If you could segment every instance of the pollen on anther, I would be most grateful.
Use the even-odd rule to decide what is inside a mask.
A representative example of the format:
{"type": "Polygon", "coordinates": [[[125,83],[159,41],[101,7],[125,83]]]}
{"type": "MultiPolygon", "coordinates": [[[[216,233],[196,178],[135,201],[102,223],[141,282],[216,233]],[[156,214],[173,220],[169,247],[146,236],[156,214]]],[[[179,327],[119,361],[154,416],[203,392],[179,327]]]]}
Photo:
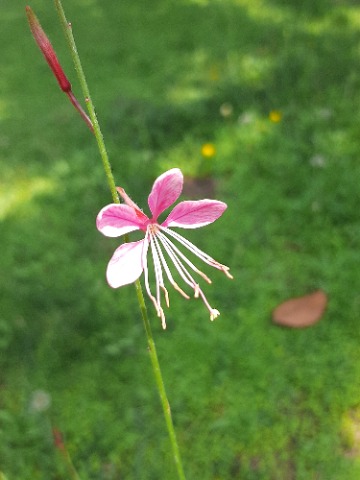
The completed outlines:
{"type": "Polygon", "coordinates": [[[220,314],[220,312],[216,309],[212,309],[210,312],[210,320],[212,321],[216,319],[220,314]]]}
{"type": "Polygon", "coordinates": [[[169,295],[167,289],[163,286],[160,287],[164,293],[165,298],[165,302],[168,308],[169,308],[170,305],[169,300],[169,295]]]}
{"type": "Polygon", "coordinates": [[[233,275],[230,274],[229,269],[228,267],[227,267],[223,269],[224,274],[230,279],[233,279],[234,278],[233,275]]]}
{"type": "Polygon", "coordinates": [[[162,327],[165,331],[166,327],[166,322],[164,313],[161,307],[160,308],[159,312],[158,310],[158,315],[161,319],[162,325],[162,327]]]}

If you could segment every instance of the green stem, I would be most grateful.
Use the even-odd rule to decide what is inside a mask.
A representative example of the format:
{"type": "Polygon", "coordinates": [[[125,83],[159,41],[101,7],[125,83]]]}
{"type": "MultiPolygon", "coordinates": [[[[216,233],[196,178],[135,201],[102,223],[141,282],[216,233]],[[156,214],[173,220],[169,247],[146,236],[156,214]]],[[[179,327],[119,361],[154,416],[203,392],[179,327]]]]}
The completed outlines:
{"type": "Polygon", "coordinates": [[[148,317],[140,282],[138,280],[135,285],[145,330],[146,332],[149,350],[149,353],[158,390],[168,431],[173,453],[175,463],[179,480],[185,480],[185,476],[183,468],[175,431],[172,419],[171,410],[167,396],[155,345],[150,324],[148,317]]]}
{"type": "Polygon", "coordinates": [[[55,0],[55,4],[64,30],[65,36],[68,42],[72,57],[87,107],[92,124],[98,147],[109,186],[114,203],[120,203],[116,188],[115,182],[103,137],[98,121],[93,103],[91,99],[90,93],[75,42],[72,32],[72,26],[67,20],[60,0],[55,0]]]}
{"type": "MultiPolygon", "coordinates": [[[[55,0],[55,4],[68,42],[79,80],[89,113],[106,175],[113,200],[116,203],[120,203],[110,163],[102,134],[91,98],[90,93],[72,32],[71,25],[67,20],[60,0],[55,0]]],[[[151,362],[165,418],[179,480],[185,480],[185,477],[175,431],[172,419],[170,405],[167,397],[159,362],[148,316],[145,302],[140,280],[136,280],[135,285],[136,291],[140,309],[147,338],[151,362]]],[[[127,235],[124,241],[128,241],[127,235]]]]}
{"type": "Polygon", "coordinates": [[[72,480],[80,480],[80,478],[74,466],[70,455],[68,451],[66,450],[67,451],[63,452],[64,457],[69,473],[70,477],[71,475],[72,480]]]}

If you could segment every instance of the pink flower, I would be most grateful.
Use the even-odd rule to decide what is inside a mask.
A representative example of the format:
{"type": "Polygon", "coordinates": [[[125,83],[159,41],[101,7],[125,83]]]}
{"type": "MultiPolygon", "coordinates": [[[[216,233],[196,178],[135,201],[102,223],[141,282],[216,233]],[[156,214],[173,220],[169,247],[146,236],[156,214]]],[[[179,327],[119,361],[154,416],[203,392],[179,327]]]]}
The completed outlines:
{"type": "Polygon", "coordinates": [[[228,267],[219,263],[198,248],[171,228],[176,227],[191,229],[203,227],[215,221],[220,217],[227,207],[225,203],[214,200],[184,201],[177,204],[162,223],[158,223],[158,217],[178,199],[183,187],[183,175],[179,169],[175,168],[166,172],[156,179],[148,199],[148,204],[153,218],[146,216],[135,203],[130,199],[122,188],[117,188],[125,204],[109,204],[101,210],[97,217],[97,229],[107,237],[118,237],[137,230],[145,231],[145,238],[139,241],[123,244],[116,249],[108,265],[106,274],[109,285],[114,288],[120,287],[132,283],[138,279],[143,271],[145,276],[145,288],[155,307],[158,315],[161,319],[163,328],[166,328],[165,317],[161,304],[161,290],[164,295],[166,305],[169,307],[169,296],[164,283],[164,272],[171,285],[186,298],[190,298],[179,286],[175,281],[166,260],[171,259],[179,278],[186,284],[193,289],[195,298],[201,297],[210,314],[210,319],[213,320],[221,313],[217,310],[211,307],[198,283],[193,277],[193,271],[208,283],[212,283],[210,279],[192,263],[174,243],[172,239],[209,265],[225,273],[227,277],[232,278],[228,267]],[[151,294],[147,258],[149,247],[152,255],[156,285],[156,295],[151,294]]]}

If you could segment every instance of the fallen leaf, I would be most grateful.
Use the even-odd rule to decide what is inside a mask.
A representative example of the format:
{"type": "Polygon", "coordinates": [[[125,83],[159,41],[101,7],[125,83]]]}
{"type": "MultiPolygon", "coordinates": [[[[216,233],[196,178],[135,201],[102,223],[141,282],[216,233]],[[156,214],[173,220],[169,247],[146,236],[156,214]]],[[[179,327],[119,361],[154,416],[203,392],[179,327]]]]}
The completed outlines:
{"type": "Polygon", "coordinates": [[[288,300],[281,304],[273,310],[272,318],[274,323],[283,326],[295,328],[302,328],[310,326],[314,324],[320,320],[327,306],[327,295],[321,289],[310,294],[300,297],[288,300]]]}

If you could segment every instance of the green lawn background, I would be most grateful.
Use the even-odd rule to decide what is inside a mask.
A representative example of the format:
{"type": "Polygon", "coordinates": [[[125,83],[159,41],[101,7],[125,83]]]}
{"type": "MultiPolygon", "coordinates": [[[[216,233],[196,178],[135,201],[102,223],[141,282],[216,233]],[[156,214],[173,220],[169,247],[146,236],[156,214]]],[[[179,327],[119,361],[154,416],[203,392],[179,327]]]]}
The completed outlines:
{"type": "MultiPolygon", "coordinates": [[[[356,1],[232,0],[220,1],[155,1],[64,0],[64,7],[73,29],[106,141],[116,180],[143,209],[154,178],[168,168],[180,167],[188,178],[212,178],[215,182],[215,197],[228,203],[228,211],[214,225],[188,234],[190,240],[231,268],[235,280],[229,281],[216,272],[208,272],[214,283],[206,289],[210,301],[222,314],[213,324],[200,301],[186,301],[172,291],[165,333],[149,304],[149,311],[188,479],[295,480],[357,480],[360,474],[360,393],[359,320],[360,290],[359,163],[360,9],[356,1]],[[330,301],[325,316],[317,325],[305,330],[284,330],[271,324],[271,310],[283,300],[319,288],[327,292],[330,301]],[[208,142],[215,146],[217,154],[208,160],[201,155],[201,147],[208,142]],[[273,111],[281,112],[281,122],[272,122],[268,115],[273,111]]],[[[95,229],[95,216],[111,200],[94,139],[60,90],[31,37],[25,15],[25,2],[1,2],[0,62],[0,470],[7,480],[69,479],[64,460],[52,443],[51,428],[59,428],[81,479],[176,479],[160,404],[154,383],[133,286],[110,290],[104,276],[107,262],[119,241],[102,237],[95,229]],[[51,397],[51,407],[38,411],[33,401],[40,390],[51,397]]],[[[36,0],[31,4],[51,39],[78,96],[82,97],[52,1],[36,0]]]]}

